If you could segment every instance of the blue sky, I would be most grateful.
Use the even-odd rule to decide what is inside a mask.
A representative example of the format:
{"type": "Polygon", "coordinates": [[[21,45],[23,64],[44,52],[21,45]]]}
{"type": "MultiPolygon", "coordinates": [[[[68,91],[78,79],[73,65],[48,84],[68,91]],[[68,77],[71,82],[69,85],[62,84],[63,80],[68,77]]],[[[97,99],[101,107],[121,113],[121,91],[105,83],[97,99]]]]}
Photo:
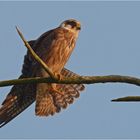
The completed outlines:
{"type": "MultiPolygon", "coordinates": [[[[79,36],[76,47],[66,67],[77,73],[84,75],[101,75],[116,74],[140,77],[140,67],[139,63],[140,55],[140,20],[139,16],[140,10],[140,2],[99,2],[93,1],[95,2],[0,2],[0,62],[1,66],[0,71],[0,80],[12,79],[16,78],[20,75],[23,62],[23,58],[26,52],[26,48],[24,46],[15,29],[15,25],[19,26],[24,35],[27,40],[35,39],[41,35],[44,32],[58,26],[63,21],[70,18],[74,18],[80,21],[82,25],[82,29],[79,36]]],[[[44,118],[36,117],[34,114],[34,104],[12,121],[0,130],[0,138],[140,138],[140,124],[139,120],[140,116],[140,103],[114,103],[110,102],[111,99],[124,96],[133,95],[140,95],[140,88],[133,85],[125,84],[115,84],[110,83],[106,84],[101,84],[87,85],[86,89],[76,101],[65,110],[58,114],[52,117],[44,118]]],[[[0,89],[0,101],[2,102],[9,91],[11,87],[5,87],[0,89]]]]}

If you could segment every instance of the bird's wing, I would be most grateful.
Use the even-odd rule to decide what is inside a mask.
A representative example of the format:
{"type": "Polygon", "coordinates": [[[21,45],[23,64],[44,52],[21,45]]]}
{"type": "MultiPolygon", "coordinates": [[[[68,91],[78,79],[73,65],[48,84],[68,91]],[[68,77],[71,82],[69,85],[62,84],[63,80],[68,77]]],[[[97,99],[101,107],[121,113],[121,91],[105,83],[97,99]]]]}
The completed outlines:
{"type": "Polygon", "coordinates": [[[4,126],[6,124],[14,118],[19,114],[22,112],[35,101],[35,91],[36,93],[35,88],[37,87],[33,84],[28,85],[30,84],[26,85],[21,85],[13,86],[13,87],[10,92],[7,96],[3,103],[2,102],[2,107],[0,109],[0,127],[4,126]]]}
{"type": "MultiPolygon", "coordinates": [[[[27,49],[27,53],[24,57],[24,61],[22,69],[22,75],[26,76],[27,77],[31,77],[35,76],[33,74],[34,69],[38,64],[34,58],[32,56],[28,50],[27,49]]],[[[54,30],[49,30],[51,31],[46,32],[40,36],[37,40],[33,40],[29,41],[28,42],[32,48],[37,54],[38,50],[40,50],[40,46],[43,44],[41,44],[43,40],[49,36],[53,31],[54,30]]]]}
{"type": "MultiPolygon", "coordinates": [[[[4,100],[0,109],[0,127],[4,126],[6,124],[14,118],[19,114],[22,112],[34,102],[36,97],[36,84],[27,84],[25,85],[17,85],[13,86],[11,90],[6,97],[6,99],[4,100]]],[[[22,74],[19,78],[19,79],[23,78],[32,77],[32,74],[33,64],[35,60],[32,57],[29,51],[27,51],[27,53],[24,58],[24,61],[22,69],[22,74]]],[[[51,30],[47,32],[46,32],[42,35],[36,40],[32,40],[28,42],[34,51],[39,47],[40,43],[44,37],[46,37],[53,31],[51,30]],[[36,43],[37,40],[37,45],[36,43]]]]}
{"type": "MultiPolygon", "coordinates": [[[[14,118],[23,111],[35,101],[36,91],[36,85],[34,84],[29,84],[25,85],[17,85],[13,86],[11,90],[8,95],[7,95],[5,100],[4,100],[0,109],[0,127],[4,126],[6,124],[14,118]]],[[[22,71],[22,75],[18,79],[30,77],[31,73],[30,70],[32,63],[29,58],[29,53],[26,54],[24,58],[24,62],[22,71]]],[[[31,40],[33,41],[29,41],[30,46],[33,47],[33,45],[35,42],[35,40],[31,40]]]]}

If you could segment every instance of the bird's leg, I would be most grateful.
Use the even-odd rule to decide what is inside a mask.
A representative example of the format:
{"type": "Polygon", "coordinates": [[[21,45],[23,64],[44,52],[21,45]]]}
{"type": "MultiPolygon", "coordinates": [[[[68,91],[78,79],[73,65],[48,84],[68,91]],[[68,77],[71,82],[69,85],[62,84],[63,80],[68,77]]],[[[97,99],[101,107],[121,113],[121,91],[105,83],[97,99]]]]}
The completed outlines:
{"type": "Polygon", "coordinates": [[[51,84],[50,91],[50,92],[54,92],[61,95],[64,95],[64,93],[57,90],[56,88],[56,84],[51,84]]]}
{"type": "MultiPolygon", "coordinates": [[[[50,84],[50,92],[54,92],[60,94],[60,95],[64,95],[65,94],[61,92],[56,89],[56,84],[50,84]]],[[[54,76],[59,80],[63,79],[62,78],[62,75],[60,73],[54,72],[54,76]]]]}

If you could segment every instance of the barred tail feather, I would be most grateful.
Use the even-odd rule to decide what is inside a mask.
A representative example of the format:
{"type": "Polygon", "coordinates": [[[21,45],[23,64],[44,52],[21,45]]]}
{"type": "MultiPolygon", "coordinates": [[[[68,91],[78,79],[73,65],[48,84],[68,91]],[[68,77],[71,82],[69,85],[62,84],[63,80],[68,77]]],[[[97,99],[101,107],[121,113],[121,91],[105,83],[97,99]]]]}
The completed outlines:
{"type": "MultiPolygon", "coordinates": [[[[80,92],[84,90],[84,85],[80,84],[55,84],[55,88],[56,92],[54,91],[49,90],[48,86],[50,85],[44,83],[39,85],[41,86],[37,89],[37,90],[41,93],[37,94],[36,101],[36,115],[40,116],[44,116],[53,115],[57,112],[60,112],[62,107],[62,109],[68,108],[67,107],[68,105],[73,103],[75,98],[78,98],[80,96],[80,92]],[[39,90],[44,89],[41,91],[39,90]]],[[[65,77],[74,77],[78,76],[78,75],[66,69],[63,69],[61,73],[62,76],[65,77]]]]}
{"type": "Polygon", "coordinates": [[[42,95],[44,94],[41,95],[37,94],[36,101],[36,103],[35,112],[37,116],[47,116],[51,114],[52,115],[56,112],[56,108],[54,104],[53,103],[53,99],[51,94],[46,94],[42,95]]]}
{"type": "MultiPolygon", "coordinates": [[[[65,68],[64,69],[63,68],[61,72],[62,76],[63,76],[67,78],[70,77],[78,77],[79,75],[65,68]]],[[[82,84],[69,84],[73,86],[73,88],[74,88],[79,91],[83,91],[85,88],[86,87],[82,84]]]]}

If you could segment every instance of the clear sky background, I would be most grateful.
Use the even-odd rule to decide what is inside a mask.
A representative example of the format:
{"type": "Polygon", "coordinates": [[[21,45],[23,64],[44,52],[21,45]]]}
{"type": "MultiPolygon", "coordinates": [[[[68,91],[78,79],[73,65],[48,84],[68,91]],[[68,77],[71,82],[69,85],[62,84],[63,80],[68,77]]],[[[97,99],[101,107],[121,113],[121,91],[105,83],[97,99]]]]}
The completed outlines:
{"type": "MultiPolygon", "coordinates": [[[[0,2],[0,80],[12,79],[16,78],[20,75],[23,62],[23,58],[26,52],[26,48],[24,46],[15,29],[15,25],[19,26],[24,35],[27,40],[35,39],[41,35],[44,32],[58,26],[63,21],[70,18],[74,18],[80,21],[82,25],[82,29],[79,36],[76,47],[66,67],[77,73],[84,75],[103,75],[116,74],[140,77],[140,62],[139,64],[140,56],[140,2],[0,2]]],[[[110,83],[106,84],[101,84],[87,85],[86,89],[76,101],[65,110],[58,114],[52,117],[42,118],[34,116],[34,104],[7,125],[0,129],[0,138],[140,138],[140,103],[114,103],[110,102],[111,99],[124,96],[133,95],[140,95],[140,87],[127,84],[117,84],[110,83]]],[[[0,101],[2,102],[9,91],[11,87],[0,88],[0,101]]]]}

